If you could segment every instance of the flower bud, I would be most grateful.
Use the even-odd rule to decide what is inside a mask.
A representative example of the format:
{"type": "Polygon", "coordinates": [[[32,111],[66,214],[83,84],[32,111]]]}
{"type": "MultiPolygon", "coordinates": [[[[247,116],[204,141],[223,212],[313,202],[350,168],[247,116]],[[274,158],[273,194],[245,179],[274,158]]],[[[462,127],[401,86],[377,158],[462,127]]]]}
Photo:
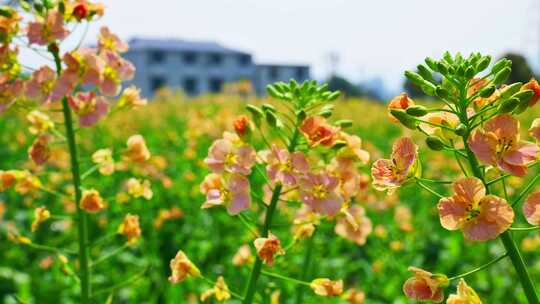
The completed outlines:
{"type": "Polygon", "coordinates": [[[333,101],[337,99],[341,95],[340,91],[335,91],[328,95],[329,96],[325,99],[328,101],[333,101]]]}
{"type": "Polygon", "coordinates": [[[437,136],[428,136],[426,139],[426,143],[428,147],[432,150],[437,151],[443,150],[445,146],[445,145],[441,138],[437,136]]]}
{"type": "Polygon", "coordinates": [[[425,62],[428,67],[434,71],[438,71],[437,64],[435,60],[429,57],[427,57],[426,59],[425,57],[425,62]]]}
{"type": "Polygon", "coordinates": [[[265,118],[267,123],[272,127],[277,127],[278,123],[277,124],[277,119],[276,115],[272,112],[270,111],[266,111],[265,114],[265,118]]]}
{"type": "Polygon", "coordinates": [[[298,121],[303,121],[307,116],[306,112],[304,110],[300,110],[296,112],[296,116],[298,121]]]}
{"type": "Polygon", "coordinates": [[[428,112],[427,108],[423,106],[419,105],[416,105],[409,107],[406,109],[406,113],[412,116],[419,117],[421,117],[427,114],[428,112]]]}
{"type": "Polygon", "coordinates": [[[497,112],[500,114],[506,113],[510,113],[511,112],[520,104],[520,100],[518,98],[512,97],[512,98],[505,100],[500,104],[497,112]]]}
{"type": "Polygon", "coordinates": [[[275,86],[271,85],[268,85],[266,88],[268,95],[269,95],[274,98],[278,99],[282,99],[283,98],[283,94],[279,93],[275,86]]]}
{"type": "Polygon", "coordinates": [[[437,64],[437,68],[440,73],[443,74],[443,75],[448,73],[449,68],[447,64],[442,62],[438,62],[437,64]]]}
{"type": "Polygon", "coordinates": [[[471,79],[475,76],[476,72],[476,70],[471,66],[469,66],[465,71],[465,76],[467,79],[471,79]]]}
{"type": "Polygon", "coordinates": [[[480,59],[480,60],[477,64],[475,70],[476,73],[478,73],[486,69],[489,65],[491,61],[491,57],[489,56],[485,56],[480,59]]]}
{"type": "Polygon", "coordinates": [[[523,84],[521,82],[517,82],[507,86],[502,89],[501,96],[500,94],[501,99],[506,99],[518,92],[521,88],[523,84]]]}
{"type": "Polygon", "coordinates": [[[353,125],[353,121],[352,120],[342,119],[344,120],[339,120],[335,122],[335,125],[341,128],[347,128],[352,126],[353,125]]]}
{"type": "Polygon", "coordinates": [[[418,72],[424,79],[428,81],[433,82],[435,81],[432,74],[424,65],[420,64],[417,66],[418,72]]]}
{"type": "Polygon", "coordinates": [[[264,115],[263,111],[254,105],[249,104],[246,106],[246,110],[249,111],[252,117],[255,124],[259,125],[261,121],[261,119],[264,115]]]}
{"type": "Polygon", "coordinates": [[[456,127],[454,131],[458,136],[462,136],[466,135],[467,129],[466,125],[462,123],[459,123],[456,127]]]}
{"type": "Polygon", "coordinates": [[[485,98],[489,97],[495,92],[496,88],[494,85],[491,85],[484,87],[480,90],[479,95],[481,97],[485,98]]]}
{"type": "Polygon", "coordinates": [[[504,68],[508,66],[511,62],[509,64],[509,60],[505,58],[501,59],[495,63],[491,70],[491,73],[494,74],[498,73],[500,71],[504,68]]]}
{"type": "Polygon", "coordinates": [[[402,124],[406,127],[410,129],[416,129],[416,121],[403,110],[394,109],[390,109],[390,114],[394,117],[402,124]]]}
{"type": "Polygon", "coordinates": [[[438,97],[442,99],[447,99],[450,95],[447,89],[444,88],[438,85],[435,92],[438,97]]]}
{"type": "Polygon", "coordinates": [[[503,83],[507,80],[510,75],[511,71],[511,69],[510,67],[506,67],[497,72],[497,73],[492,80],[495,85],[499,85],[503,83]]]}

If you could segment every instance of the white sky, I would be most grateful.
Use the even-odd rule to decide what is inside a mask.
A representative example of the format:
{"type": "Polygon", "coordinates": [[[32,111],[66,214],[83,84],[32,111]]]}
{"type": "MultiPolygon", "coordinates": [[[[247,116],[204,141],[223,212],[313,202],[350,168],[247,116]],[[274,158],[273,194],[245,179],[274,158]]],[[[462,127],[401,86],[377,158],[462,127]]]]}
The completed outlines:
{"type": "Polygon", "coordinates": [[[439,57],[445,50],[458,51],[467,54],[474,50],[498,56],[510,50],[523,52],[532,60],[537,58],[540,34],[540,1],[534,0],[377,0],[373,1],[353,0],[154,0],[104,0],[107,9],[105,17],[91,28],[88,37],[95,37],[100,24],[106,24],[124,39],[136,36],[161,37],[202,40],[213,40],[227,46],[252,52],[258,62],[306,63],[312,65],[312,75],[317,78],[324,78],[329,72],[328,54],[335,51],[340,57],[338,71],[355,81],[381,75],[391,88],[398,89],[401,83],[404,69],[412,68],[427,56],[439,57]]]}

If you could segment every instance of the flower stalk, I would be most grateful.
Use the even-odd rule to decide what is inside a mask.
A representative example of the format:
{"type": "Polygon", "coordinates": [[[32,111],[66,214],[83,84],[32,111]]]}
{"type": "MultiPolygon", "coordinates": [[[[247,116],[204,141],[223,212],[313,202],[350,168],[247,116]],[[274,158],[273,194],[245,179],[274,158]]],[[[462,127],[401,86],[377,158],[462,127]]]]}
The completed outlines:
{"type": "MultiPolygon", "coordinates": [[[[71,110],[69,106],[67,96],[62,97],[62,107],[66,132],[66,136],[70,157],[72,180],[75,193],[75,202],[77,213],[78,241],[79,249],[79,254],[80,274],[79,272],[81,295],[81,303],[84,304],[90,303],[91,292],[90,279],[90,264],[88,246],[88,220],[86,212],[82,210],[79,203],[82,197],[80,169],[77,151],[77,147],[76,138],[74,130],[71,110]]],[[[58,51],[56,50],[51,52],[54,57],[57,75],[60,76],[62,70],[61,61],[58,51]]]]}

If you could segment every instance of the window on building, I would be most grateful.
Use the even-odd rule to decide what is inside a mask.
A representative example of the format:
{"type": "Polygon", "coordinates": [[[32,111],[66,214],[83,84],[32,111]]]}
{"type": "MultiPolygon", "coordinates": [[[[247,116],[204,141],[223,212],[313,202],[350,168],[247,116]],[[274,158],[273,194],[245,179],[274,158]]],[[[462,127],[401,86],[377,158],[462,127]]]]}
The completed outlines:
{"type": "Polygon", "coordinates": [[[308,72],[306,68],[304,67],[297,67],[295,72],[295,76],[297,80],[303,80],[307,78],[308,78],[308,72]]]}
{"type": "Polygon", "coordinates": [[[192,77],[188,77],[183,80],[183,84],[182,86],[185,92],[189,95],[196,95],[198,92],[198,81],[196,78],[192,77]]]}
{"type": "Polygon", "coordinates": [[[161,63],[165,62],[166,56],[165,52],[155,50],[157,51],[151,51],[150,54],[150,63],[155,63],[153,64],[161,63]]]}
{"type": "Polygon", "coordinates": [[[270,66],[269,69],[269,76],[271,80],[278,80],[279,76],[279,67],[277,66],[270,66]]]}
{"type": "Polygon", "coordinates": [[[251,56],[247,54],[240,54],[238,57],[239,64],[242,66],[247,66],[251,64],[251,56]]]}
{"type": "Polygon", "coordinates": [[[188,65],[191,65],[196,63],[197,59],[197,53],[190,51],[183,53],[183,62],[188,65]]]}
{"type": "Polygon", "coordinates": [[[160,76],[153,76],[152,78],[151,76],[150,84],[152,92],[156,92],[159,89],[165,86],[166,86],[166,80],[164,77],[160,76]]]}
{"type": "Polygon", "coordinates": [[[223,55],[219,53],[211,53],[210,55],[209,53],[208,64],[211,65],[221,65],[223,61],[223,55]]]}
{"type": "Polygon", "coordinates": [[[214,78],[210,78],[209,83],[209,88],[211,92],[216,93],[220,92],[222,90],[223,82],[224,82],[223,79],[215,77],[214,78]]]}

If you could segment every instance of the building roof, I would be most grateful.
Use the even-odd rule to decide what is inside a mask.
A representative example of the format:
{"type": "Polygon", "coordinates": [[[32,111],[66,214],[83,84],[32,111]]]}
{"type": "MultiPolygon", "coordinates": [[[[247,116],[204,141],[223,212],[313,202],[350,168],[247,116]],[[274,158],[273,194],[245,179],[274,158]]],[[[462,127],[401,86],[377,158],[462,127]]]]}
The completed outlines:
{"type": "Polygon", "coordinates": [[[220,53],[233,53],[249,55],[249,53],[225,47],[215,42],[201,41],[191,41],[176,39],[139,38],[134,38],[129,41],[129,46],[131,51],[146,50],[180,51],[193,51],[197,52],[220,53]]]}
{"type": "Polygon", "coordinates": [[[310,65],[308,64],[296,64],[278,63],[274,64],[270,63],[264,63],[260,64],[256,64],[256,66],[259,68],[274,68],[272,67],[281,68],[310,68],[310,65]]]}

